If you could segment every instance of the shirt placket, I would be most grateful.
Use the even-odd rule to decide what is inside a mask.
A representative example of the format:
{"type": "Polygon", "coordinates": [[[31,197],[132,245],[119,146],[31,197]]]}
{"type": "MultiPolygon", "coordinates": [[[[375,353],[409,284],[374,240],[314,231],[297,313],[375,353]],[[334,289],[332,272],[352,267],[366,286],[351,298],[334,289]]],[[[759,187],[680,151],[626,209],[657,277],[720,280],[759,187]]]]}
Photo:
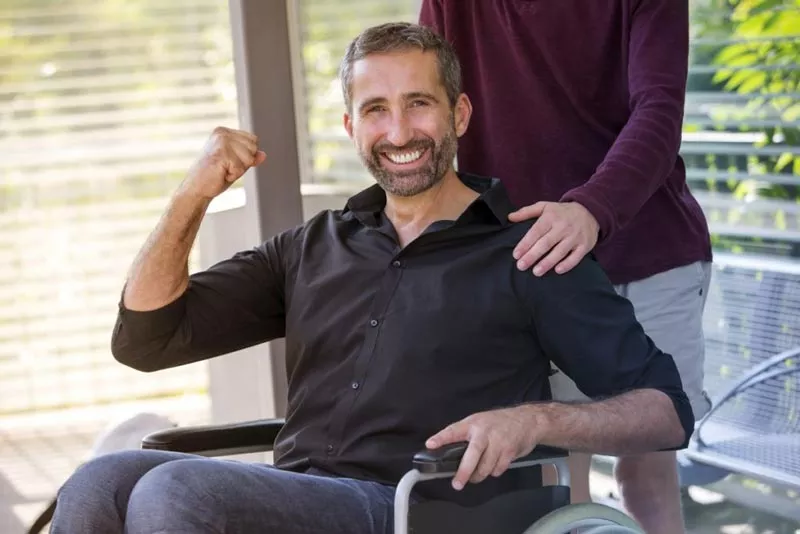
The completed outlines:
{"type": "Polygon", "coordinates": [[[354,365],[351,380],[346,391],[342,392],[332,414],[330,440],[326,446],[327,455],[338,454],[350,414],[358,398],[369,371],[369,367],[374,357],[386,312],[391,301],[397,290],[403,274],[404,264],[401,251],[391,259],[381,280],[381,286],[373,302],[364,327],[365,333],[364,341],[354,365]]]}

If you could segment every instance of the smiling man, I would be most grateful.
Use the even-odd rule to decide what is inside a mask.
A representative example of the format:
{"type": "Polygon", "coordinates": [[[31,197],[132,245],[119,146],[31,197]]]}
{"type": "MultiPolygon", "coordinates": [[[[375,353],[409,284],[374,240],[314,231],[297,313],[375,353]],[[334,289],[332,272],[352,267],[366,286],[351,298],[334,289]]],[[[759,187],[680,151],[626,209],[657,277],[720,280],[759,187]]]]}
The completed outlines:
{"type": "MultiPolygon", "coordinates": [[[[459,138],[467,129],[472,109],[461,89],[459,64],[451,47],[434,33],[416,25],[392,23],[365,30],[348,48],[341,71],[346,107],[344,126],[378,184],[351,198],[343,210],[322,212],[305,224],[189,277],[187,257],[209,202],[266,157],[251,133],[218,128],[171,200],[165,214],[135,260],[126,283],[111,345],[116,359],[141,371],[155,371],[209,358],[285,336],[289,384],[288,417],[275,447],[275,466],[237,463],[155,451],[130,451],[97,458],[81,467],[60,490],[52,533],[177,532],[374,534],[391,532],[393,489],[419,450],[465,440],[470,442],[452,486],[483,500],[506,488],[539,483],[538,473],[524,470],[503,475],[510,462],[540,444],[615,454],[681,447],[690,436],[694,420],[672,358],[656,348],[636,321],[630,302],[617,295],[597,263],[587,257],[567,274],[534,277],[515,268],[509,254],[531,225],[508,222],[512,206],[500,182],[456,173],[452,164],[459,138]],[[573,405],[548,402],[551,361],[599,401],[573,405]]],[[[421,490],[418,500],[435,495],[421,490]]]]}

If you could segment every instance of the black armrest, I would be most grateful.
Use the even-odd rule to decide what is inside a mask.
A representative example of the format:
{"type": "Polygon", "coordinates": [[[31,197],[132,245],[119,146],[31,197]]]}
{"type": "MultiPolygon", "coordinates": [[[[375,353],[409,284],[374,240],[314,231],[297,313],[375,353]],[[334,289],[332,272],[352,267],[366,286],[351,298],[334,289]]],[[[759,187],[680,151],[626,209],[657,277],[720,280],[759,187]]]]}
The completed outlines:
{"type": "MultiPolygon", "coordinates": [[[[423,473],[452,473],[456,472],[468,444],[467,442],[459,442],[433,450],[427,449],[416,454],[413,460],[413,467],[423,473]]],[[[568,451],[554,447],[538,446],[529,454],[514,461],[510,467],[526,462],[565,458],[569,455],[568,451]]]]}
{"type": "Polygon", "coordinates": [[[141,448],[146,449],[191,453],[209,456],[218,456],[251,452],[271,451],[277,435],[284,425],[284,419],[268,419],[248,422],[220,425],[210,425],[169,429],[156,432],[145,437],[142,441],[141,448]]]}

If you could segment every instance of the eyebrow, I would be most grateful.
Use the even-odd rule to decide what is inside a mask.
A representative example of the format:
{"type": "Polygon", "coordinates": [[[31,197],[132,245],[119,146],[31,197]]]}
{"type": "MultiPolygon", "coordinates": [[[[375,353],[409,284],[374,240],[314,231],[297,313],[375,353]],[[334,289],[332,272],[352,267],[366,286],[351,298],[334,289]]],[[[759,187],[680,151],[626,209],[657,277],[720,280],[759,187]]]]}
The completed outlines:
{"type": "Polygon", "coordinates": [[[430,100],[434,102],[434,103],[438,103],[439,101],[433,94],[425,92],[413,92],[403,95],[406,100],[420,99],[419,98],[430,100]]]}
{"type": "MultiPolygon", "coordinates": [[[[436,103],[440,102],[438,98],[432,94],[426,92],[416,91],[414,92],[406,93],[402,96],[404,100],[425,99],[436,103]]],[[[367,108],[373,105],[381,103],[385,103],[387,99],[383,97],[373,97],[364,101],[358,108],[359,112],[363,112],[367,108]]]]}

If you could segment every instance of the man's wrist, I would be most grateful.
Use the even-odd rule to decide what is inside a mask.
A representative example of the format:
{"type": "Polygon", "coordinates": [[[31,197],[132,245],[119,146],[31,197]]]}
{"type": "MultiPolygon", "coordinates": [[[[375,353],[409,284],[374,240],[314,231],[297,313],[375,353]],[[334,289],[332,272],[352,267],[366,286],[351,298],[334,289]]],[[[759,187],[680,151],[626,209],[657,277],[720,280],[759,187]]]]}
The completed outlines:
{"type": "Polygon", "coordinates": [[[594,219],[598,226],[598,242],[608,238],[608,236],[613,230],[614,218],[609,207],[599,199],[591,196],[588,192],[584,190],[585,185],[566,192],[559,201],[565,203],[576,203],[588,211],[594,219]]]}
{"type": "Polygon", "coordinates": [[[177,189],[173,195],[173,201],[185,205],[192,205],[204,210],[208,208],[213,199],[188,183],[184,182],[177,189]]]}
{"type": "Polygon", "coordinates": [[[537,403],[525,404],[518,407],[520,411],[528,436],[528,441],[536,445],[549,443],[553,428],[552,403],[537,403]]]}

